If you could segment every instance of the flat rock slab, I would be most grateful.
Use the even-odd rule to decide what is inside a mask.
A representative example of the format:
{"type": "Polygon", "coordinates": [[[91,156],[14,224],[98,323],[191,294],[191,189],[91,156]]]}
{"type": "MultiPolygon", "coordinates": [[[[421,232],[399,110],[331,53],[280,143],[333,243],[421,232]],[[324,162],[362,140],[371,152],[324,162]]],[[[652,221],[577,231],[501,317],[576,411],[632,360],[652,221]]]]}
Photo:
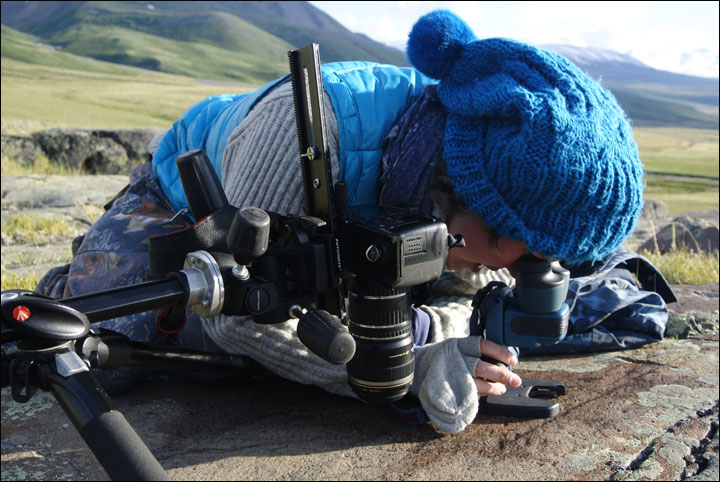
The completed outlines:
{"type": "MultiPolygon", "coordinates": [[[[680,301],[670,306],[673,334],[684,339],[672,338],[634,350],[571,356],[521,359],[517,372],[524,378],[539,378],[564,382],[568,393],[559,398],[560,412],[555,418],[535,420],[480,414],[473,424],[458,434],[441,434],[430,423],[415,428],[358,401],[331,395],[317,388],[295,384],[275,376],[245,377],[201,382],[159,381],[146,383],[112,399],[174,480],[234,480],[315,479],[338,480],[378,479],[473,480],[718,480],[718,284],[673,287],[680,301]]],[[[52,395],[38,391],[27,404],[14,403],[7,387],[2,390],[2,480],[109,480],[52,395]]],[[[101,206],[127,183],[127,176],[85,177],[79,180],[56,176],[7,176],[2,179],[2,218],[16,211],[67,214],[81,225],[88,225],[85,206],[101,206]]],[[[3,246],[3,262],[32,256],[37,247],[3,246]]]]}
{"type": "MultiPolygon", "coordinates": [[[[694,475],[717,481],[718,334],[707,334],[687,339],[669,339],[633,350],[585,355],[523,359],[517,371],[521,376],[561,381],[567,386],[567,394],[559,398],[561,410],[555,418],[534,420],[480,414],[473,424],[458,434],[440,434],[430,423],[415,428],[356,400],[330,395],[314,387],[298,385],[273,376],[247,377],[201,382],[161,381],[146,383],[113,400],[174,480],[307,479],[348,480],[367,479],[415,479],[438,480],[479,479],[536,480],[675,480],[694,475]]],[[[108,480],[104,472],[53,398],[42,391],[25,404],[14,403],[7,388],[2,390],[2,480],[108,480]]]]}
{"type": "Polygon", "coordinates": [[[2,209],[10,211],[23,211],[31,209],[53,209],[72,208],[84,205],[102,206],[107,202],[128,183],[128,175],[82,176],[70,176],[34,174],[19,176],[3,176],[0,182],[2,193],[2,209]]]}

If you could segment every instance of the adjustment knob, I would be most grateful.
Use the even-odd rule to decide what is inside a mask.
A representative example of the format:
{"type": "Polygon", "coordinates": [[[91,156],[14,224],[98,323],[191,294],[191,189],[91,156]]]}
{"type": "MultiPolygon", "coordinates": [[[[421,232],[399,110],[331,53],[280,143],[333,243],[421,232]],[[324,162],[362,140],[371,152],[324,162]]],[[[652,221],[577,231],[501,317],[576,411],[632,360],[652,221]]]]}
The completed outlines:
{"type": "Polygon", "coordinates": [[[297,306],[292,306],[291,315],[299,319],[297,333],[301,342],[314,353],[329,362],[336,365],[343,365],[349,362],[354,356],[356,347],[354,339],[347,329],[338,318],[323,310],[311,310],[305,313],[297,306]]]}
{"type": "Polygon", "coordinates": [[[237,210],[226,239],[228,246],[232,253],[235,260],[238,264],[243,266],[247,265],[254,259],[264,254],[268,247],[270,223],[270,217],[264,210],[254,207],[244,207],[237,210]]]}

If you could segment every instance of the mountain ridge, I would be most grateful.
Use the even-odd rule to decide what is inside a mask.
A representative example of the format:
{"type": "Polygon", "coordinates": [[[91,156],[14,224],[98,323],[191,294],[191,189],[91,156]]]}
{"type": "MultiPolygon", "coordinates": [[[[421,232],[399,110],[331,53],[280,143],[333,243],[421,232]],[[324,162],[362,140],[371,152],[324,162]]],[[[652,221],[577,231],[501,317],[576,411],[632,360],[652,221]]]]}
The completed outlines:
{"type": "MultiPolygon", "coordinates": [[[[404,66],[409,65],[403,52],[375,41],[361,33],[352,32],[308,2],[185,2],[171,1],[154,3],[145,1],[37,2],[3,1],[2,6],[2,22],[5,26],[34,36],[38,41],[77,55],[161,72],[219,81],[230,81],[260,85],[287,72],[287,51],[314,42],[320,44],[322,61],[367,60],[404,66]]],[[[673,126],[718,129],[718,80],[672,73],[651,68],[629,55],[607,50],[560,45],[542,46],[567,57],[613,92],[637,126],[673,126]]]]}

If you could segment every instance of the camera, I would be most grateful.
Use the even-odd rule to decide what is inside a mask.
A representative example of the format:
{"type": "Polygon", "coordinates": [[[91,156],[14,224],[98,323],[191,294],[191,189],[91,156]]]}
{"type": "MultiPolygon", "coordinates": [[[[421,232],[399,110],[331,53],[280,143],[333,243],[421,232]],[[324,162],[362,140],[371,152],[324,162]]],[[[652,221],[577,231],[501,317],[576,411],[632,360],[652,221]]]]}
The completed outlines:
{"type": "Polygon", "coordinates": [[[398,400],[406,394],[413,380],[414,362],[410,288],[440,278],[453,238],[448,236],[446,225],[437,219],[419,215],[414,209],[403,206],[347,206],[345,183],[333,183],[326,147],[326,133],[322,82],[318,44],[312,44],[304,48],[288,52],[296,113],[296,121],[307,214],[322,220],[315,237],[323,245],[329,258],[326,263],[329,295],[316,296],[317,306],[342,318],[355,343],[355,354],[347,364],[348,382],[359,398],[372,403],[390,403],[398,400]],[[343,297],[336,305],[336,292],[342,293],[343,297]],[[347,312],[343,308],[345,295],[348,301],[347,312]]]}
{"type": "Polygon", "coordinates": [[[401,207],[367,208],[353,209],[339,231],[344,254],[343,265],[348,273],[348,328],[356,343],[356,354],[347,365],[349,384],[360,398],[373,403],[388,403],[397,401],[406,394],[413,380],[414,370],[413,337],[411,318],[411,297],[410,288],[438,278],[446,261],[448,248],[448,234],[446,225],[434,218],[423,217],[401,207]]]}

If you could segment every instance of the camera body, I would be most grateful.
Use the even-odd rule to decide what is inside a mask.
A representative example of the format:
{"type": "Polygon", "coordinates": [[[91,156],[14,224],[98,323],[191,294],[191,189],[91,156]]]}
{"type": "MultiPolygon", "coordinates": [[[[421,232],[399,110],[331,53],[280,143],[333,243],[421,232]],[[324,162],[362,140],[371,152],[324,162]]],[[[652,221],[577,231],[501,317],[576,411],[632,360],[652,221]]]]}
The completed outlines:
{"type": "Polygon", "coordinates": [[[498,344],[510,347],[534,348],[541,345],[558,343],[567,335],[570,309],[565,302],[568,290],[570,273],[556,261],[553,262],[528,255],[520,258],[514,264],[516,272],[516,286],[511,288],[499,282],[492,282],[476,294],[473,303],[474,307],[470,322],[470,335],[480,335],[498,344]]]}
{"type": "Polygon", "coordinates": [[[391,206],[384,208],[362,206],[348,209],[345,221],[340,227],[340,239],[343,246],[343,267],[354,276],[371,280],[391,288],[409,288],[436,279],[441,275],[447,258],[448,246],[448,233],[446,225],[435,218],[423,216],[401,206],[391,206]]]}

